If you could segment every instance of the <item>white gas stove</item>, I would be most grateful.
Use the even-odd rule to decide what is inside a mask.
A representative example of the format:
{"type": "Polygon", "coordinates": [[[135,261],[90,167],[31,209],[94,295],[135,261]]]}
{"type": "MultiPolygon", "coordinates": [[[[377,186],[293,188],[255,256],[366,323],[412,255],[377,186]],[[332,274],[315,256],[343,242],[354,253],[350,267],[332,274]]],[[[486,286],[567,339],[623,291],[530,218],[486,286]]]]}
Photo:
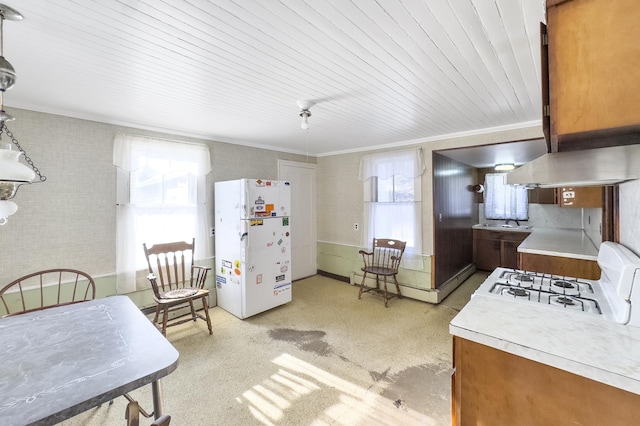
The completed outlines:
{"type": "Polygon", "coordinates": [[[624,246],[610,242],[603,242],[600,248],[597,261],[602,271],[600,280],[591,280],[497,267],[472,296],[478,295],[502,298],[520,303],[537,303],[553,309],[564,309],[580,314],[593,315],[622,324],[626,324],[640,327],[640,258],[624,246]]]}

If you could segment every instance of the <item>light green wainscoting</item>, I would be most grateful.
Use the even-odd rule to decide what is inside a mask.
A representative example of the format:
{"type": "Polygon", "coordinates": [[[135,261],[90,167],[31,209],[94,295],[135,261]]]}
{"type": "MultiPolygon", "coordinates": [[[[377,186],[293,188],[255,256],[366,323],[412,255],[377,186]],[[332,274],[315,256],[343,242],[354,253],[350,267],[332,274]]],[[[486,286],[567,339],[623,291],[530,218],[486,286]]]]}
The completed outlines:
{"type": "MultiPolygon", "coordinates": [[[[357,285],[361,283],[363,275],[361,268],[363,264],[362,258],[358,253],[361,247],[319,241],[317,245],[317,253],[318,271],[347,278],[351,284],[357,285]]],[[[403,296],[431,303],[439,303],[446,295],[439,291],[430,288],[432,275],[431,268],[431,256],[423,256],[423,268],[419,270],[412,270],[400,268],[398,279],[401,288],[400,290],[403,296]]],[[[366,286],[375,286],[375,277],[370,279],[368,275],[366,286]]],[[[388,291],[396,293],[395,285],[388,286],[388,291]]]]}
{"type": "MultiPolygon", "coordinates": [[[[126,294],[138,307],[146,312],[155,309],[155,303],[153,299],[153,294],[152,290],[146,282],[146,277],[149,271],[139,271],[137,275],[137,281],[140,288],[140,283],[145,282],[144,287],[148,287],[148,288],[132,292],[126,294]]],[[[204,288],[209,290],[209,299],[208,301],[209,307],[214,307],[217,303],[215,285],[215,259],[196,260],[194,263],[198,265],[212,267],[208,274],[204,288]]],[[[111,295],[116,294],[115,279],[115,275],[112,279],[111,290],[112,291],[111,295]]],[[[178,314],[170,314],[170,318],[171,318],[184,314],[180,311],[176,311],[178,314]]],[[[95,285],[98,285],[97,280],[95,285]]]]}
{"type": "MultiPolygon", "coordinates": [[[[117,294],[116,287],[116,275],[93,276],[96,287],[96,293],[95,298],[98,299],[113,296],[117,294]]],[[[146,312],[151,311],[155,308],[155,303],[153,299],[153,293],[150,287],[125,294],[141,309],[146,312]]],[[[210,307],[216,306],[215,277],[215,267],[213,259],[196,262],[202,265],[211,266],[212,270],[208,274],[205,286],[210,291],[209,302],[210,307]]],[[[39,289],[29,290],[27,289],[24,293],[27,307],[39,306],[40,302],[40,293],[39,289]]],[[[10,291],[4,298],[12,311],[21,310],[21,303],[19,294],[10,291]]],[[[68,282],[67,286],[63,284],[63,292],[69,292],[73,291],[73,284],[68,282]]],[[[139,282],[146,280],[147,271],[139,271],[139,282]]],[[[0,316],[4,313],[4,309],[0,309],[0,316]]],[[[177,315],[183,314],[178,311],[177,315]]],[[[45,295],[47,290],[45,285],[45,295]]]]}

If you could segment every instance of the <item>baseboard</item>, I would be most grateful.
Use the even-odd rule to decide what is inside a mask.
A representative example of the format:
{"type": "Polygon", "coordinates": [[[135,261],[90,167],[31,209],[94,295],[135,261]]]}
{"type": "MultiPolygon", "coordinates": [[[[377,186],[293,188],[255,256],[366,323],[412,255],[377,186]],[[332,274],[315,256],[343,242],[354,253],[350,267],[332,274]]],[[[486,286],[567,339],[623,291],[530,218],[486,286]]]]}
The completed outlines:
{"type": "Polygon", "coordinates": [[[153,307],[149,307],[141,309],[141,312],[146,316],[150,315],[155,314],[155,310],[156,310],[155,306],[151,306],[153,307]]]}
{"type": "Polygon", "coordinates": [[[344,282],[349,283],[351,282],[349,277],[347,277],[331,273],[324,271],[318,270],[317,273],[319,275],[334,279],[340,281],[344,282]]]}
{"type": "MultiPolygon", "coordinates": [[[[463,282],[477,270],[474,264],[470,264],[447,281],[439,289],[422,288],[415,285],[401,282],[399,284],[403,297],[406,297],[434,304],[440,303],[463,282]]],[[[352,285],[360,285],[363,275],[361,271],[353,271],[349,281],[352,285]]],[[[375,286],[375,279],[368,275],[366,285],[371,287],[375,286]]],[[[395,285],[388,285],[388,292],[396,294],[395,285]]]]}
{"type": "Polygon", "coordinates": [[[457,288],[472,275],[477,271],[475,264],[469,264],[454,276],[441,285],[438,291],[438,304],[443,300],[457,288]]]}

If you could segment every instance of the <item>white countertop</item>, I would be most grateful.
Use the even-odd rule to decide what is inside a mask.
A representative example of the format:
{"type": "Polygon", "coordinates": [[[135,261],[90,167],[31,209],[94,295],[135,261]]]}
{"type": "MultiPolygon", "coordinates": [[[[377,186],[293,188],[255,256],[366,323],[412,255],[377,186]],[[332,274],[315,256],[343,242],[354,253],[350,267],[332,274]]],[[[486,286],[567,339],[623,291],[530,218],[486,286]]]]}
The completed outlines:
{"type": "Polygon", "coordinates": [[[518,226],[511,226],[488,224],[477,224],[472,226],[473,229],[479,229],[491,231],[504,232],[524,232],[529,233],[533,231],[533,227],[524,225],[518,226]]]}
{"type": "Polygon", "coordinates": [[[554,367],[640,395],[640,328],[622,325],[606,320],[601,317],[531,304],[521,303],[490,296],[474,295],[470,301],[450,323],[450,334],[554,367]]]}
{"type": "Polygon", "coordinates": [[[518,252],[523,253],[538,254],[550,256],[555,256],[597,261],[598,249],[595,245],[582,229],[576,229],[533,227],[531,233],[518,247],[518,252]]]}
{"type": "Polygon", "coordinates": [[[508,227],[502,227],[498,225],[493,225],[487,226],[483,224],[478,224],[471,227],[474,229],[480,229],[499,232],[525,232],[530,233],[522,243],[518,247],[517,251],[521,253],[527,253],[597,261],[598,249],[595,245],[582,229],[539,227],[520,226],[508,227]]]}

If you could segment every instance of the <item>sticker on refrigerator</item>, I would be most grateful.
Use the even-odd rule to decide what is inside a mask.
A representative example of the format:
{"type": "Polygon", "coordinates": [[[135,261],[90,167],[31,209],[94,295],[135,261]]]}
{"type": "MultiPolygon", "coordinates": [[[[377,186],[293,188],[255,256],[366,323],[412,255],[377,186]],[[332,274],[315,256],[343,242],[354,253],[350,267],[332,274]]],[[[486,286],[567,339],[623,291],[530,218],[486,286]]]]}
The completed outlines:
{"type": "Polygon", "coordinates": [[[285,273],[288,271],[288,266],[283,266],[280,268],[280,272],[285,273]]]}
{"type": "Polygon", "coordinates": [[[232,261],[222,260],[222,266],[226,268],[231,269],[232,267],[232,261]]]}
{"type": "Polygon", "coordinates": [[[262,274],[258,274],[256,277],[256,284],[261,284],[263,282],[262,278],[262,274]]]}
{"type": "Polygon", "coordinates": [[[255,219],[250,221],[250,226],[263,226],[263,220],[261,219],[255,219]]]}
{"type": "Polygon", "coordinates": [[[274,296],[280,296],[278,295],[282,293],[289,292],[291,289],[291,284],[292,283],[288,282],[287,283],[274,286],[274,288],[273,292],[274,296]]]}
{"type": "Polygon", "coordinates": [[[282,226],[289,226],[289,218],[287,217],[283,217],[282,220],[282,226]]]}
{"type": "Polygon", "coordinates": [[[279,275],[275,277],[275,281],[277,282],[284,281],[285,279],[285,275],[283,274],[281,275],[279,275]]]}
{"type": "Polygon", "coordinates": [[[216,287],[218,288],[222,288],[222,284],[226,284],[226,278],[222,276],[216,275],[216,287]]]}

